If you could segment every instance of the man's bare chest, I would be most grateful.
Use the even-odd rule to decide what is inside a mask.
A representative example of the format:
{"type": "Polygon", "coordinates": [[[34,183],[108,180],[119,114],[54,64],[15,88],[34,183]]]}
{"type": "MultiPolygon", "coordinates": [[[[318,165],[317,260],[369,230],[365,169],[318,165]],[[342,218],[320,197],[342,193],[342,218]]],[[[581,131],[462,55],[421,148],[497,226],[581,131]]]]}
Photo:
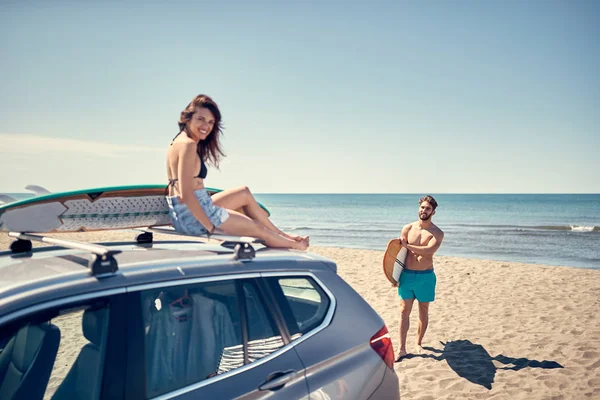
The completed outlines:
{"type": "Polygon", "coordinates": [[[413,226],[408,233],[408,237],[407,238],[409,243],[415,245],[426,245],[430,241],[433,236],[433,234],[427,230],[416,227],[413,226]]]}

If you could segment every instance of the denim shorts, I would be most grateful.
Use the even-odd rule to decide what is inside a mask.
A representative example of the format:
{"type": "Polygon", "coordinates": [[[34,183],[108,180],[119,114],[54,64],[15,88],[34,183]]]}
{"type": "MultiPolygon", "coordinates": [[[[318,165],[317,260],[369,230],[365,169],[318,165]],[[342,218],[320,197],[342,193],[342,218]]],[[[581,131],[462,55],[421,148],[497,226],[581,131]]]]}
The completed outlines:
{"type": "Polygon", "coordinates": [[[404,269],[401,275],[398,290],[399,295],[403,300],[416,299],[420,302],[433,302],[435,298],[435,289],[437,280],[433,269],[421,271],[410,270],[404,269]]]}
{"type": "MultiPolygon", "coordinates": [[[[167,200],[169,207],[170,220],[176,231],[186,234],[193,235],[205,235],[208,231],[193,215],[187,206],[181,202],[177,196],[167,196],[167,200]]],[[[198,189],[194,193],[206,215],[217,228],[228,219],[229,215],[226,209],[214,205],[211,198],[206,189],[198,189]]]]}

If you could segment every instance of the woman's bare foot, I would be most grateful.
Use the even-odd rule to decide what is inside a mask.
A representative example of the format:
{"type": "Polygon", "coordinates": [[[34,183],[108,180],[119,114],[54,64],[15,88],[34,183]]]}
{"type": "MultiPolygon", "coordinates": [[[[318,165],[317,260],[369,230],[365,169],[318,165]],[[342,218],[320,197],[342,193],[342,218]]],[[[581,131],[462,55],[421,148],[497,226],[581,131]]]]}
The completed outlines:
{"type": "Polygon", "coordinates": [[[306,243],[307,247],[310,246],[310,241],[309,236],[306,236],[302,237],[298,237],[298,239],[294,239],[297,241],[306,243]]]}
{"type": "Polygon", "coordinates": [[[302,241],[294,241],[295,243],[294,242],[293,248],[299,250],[307,250],[309,246],[309,245],[308,241],[306,241],[300,240],[302,241]]]}
{"type": "Polygon", "coordinates": [[[425,351],[422,346],[421,344],[417,344],[417,348],[416,349],[418,354],[423,354],[425,351]]]}
{"type": "Polygon", "coordinates": [[[285,237],[286,236],[290,239],[298,242],[301,241],[307,241],[305,242],[309,243],[309,236],[302,236],[285,233],[285,237]]]}

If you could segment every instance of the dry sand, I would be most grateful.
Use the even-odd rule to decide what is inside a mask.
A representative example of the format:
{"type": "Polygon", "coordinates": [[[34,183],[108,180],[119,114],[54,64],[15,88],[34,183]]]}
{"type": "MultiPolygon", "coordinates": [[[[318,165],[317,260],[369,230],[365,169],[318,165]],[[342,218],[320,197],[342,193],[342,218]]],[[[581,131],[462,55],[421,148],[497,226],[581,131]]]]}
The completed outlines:
{"type": "MultiPolygon", "coordinates": [[[[394,366],[400,379],[401,399],[600,399],[600,317],[596,314],[600,304],[600,271],[594,270],[448,257],[435,257],[437,281],[436,301],[430,306],[430,324],[423,343],[426,350],[424,354],[412,354],[394,366]]],[[[399,299],[396,292],[383,276],[381,263],[383,251],[312,247],[311,251],[333,259],[338,265],[338,272],[383,318],[392,336],[395,350],[399,349],[399,299]]],[[[58,383],[69,368],[80,346],[61,346],[61,352],[51,381],[58,383]]],[[[81,234],[63,234],[58,237],[92,241],[131,240],[131,231],[81,234]]],[[[415,351],[418,309],[415,303],[408,338],[408,351],[415,351]]],[[[10,241],[6,235],[0,235],[0,245],[4,250],[10,241]]],[[[81,328],[66,319],[62,324],[81,328]]]]}
{"type": "MultiPolygon", "coordinates": [[[[439,256],[434,259],[437,278],[436,301],[430,305],[430,324],[423,342],[427,352],[410,356],[395,364],[403,399],[600,399],[600,277],[600,271],[594,270],[481,260],[439,256]]],[[[392,335],[395,351],[399,348],[399,298],[382,273],[382,251],[312,247],[310,251],[329,257],[337,262],[339,274],[381,315],[392,335]]],[[[409,352],[416,352],[416,330],[418,322],[418,307],[414,304],[407,343],[409,352]]]]}

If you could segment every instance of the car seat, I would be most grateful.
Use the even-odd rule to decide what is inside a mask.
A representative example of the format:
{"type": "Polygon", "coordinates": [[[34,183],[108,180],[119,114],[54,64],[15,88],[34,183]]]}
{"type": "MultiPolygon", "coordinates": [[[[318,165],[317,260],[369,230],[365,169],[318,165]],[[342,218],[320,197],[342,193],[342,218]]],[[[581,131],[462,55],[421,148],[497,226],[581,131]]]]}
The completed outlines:
{"type": "Polygon", "coordinates": [[[94,310],[90,309],[84,311],[82,319],[82,328],[84,337],[89,341],[81,350],[77,358],[65,378],[52,397],[53,400],[64,399],[99,399],[101,392],[102,374],[104,363],[104,353],[106,341],[108,320],[108,308],[103,308],[94,310]]]}
{"type": "Polygon", "coordinates": [[[8,342],[0,354],[0,399],[7,400],[25,399],[30,400],[41,399],[44,394],[54,365],[60,342],[60,331],[58,327],[46,322],[41,324],[28,324],[21,328],[8,342]]]}

